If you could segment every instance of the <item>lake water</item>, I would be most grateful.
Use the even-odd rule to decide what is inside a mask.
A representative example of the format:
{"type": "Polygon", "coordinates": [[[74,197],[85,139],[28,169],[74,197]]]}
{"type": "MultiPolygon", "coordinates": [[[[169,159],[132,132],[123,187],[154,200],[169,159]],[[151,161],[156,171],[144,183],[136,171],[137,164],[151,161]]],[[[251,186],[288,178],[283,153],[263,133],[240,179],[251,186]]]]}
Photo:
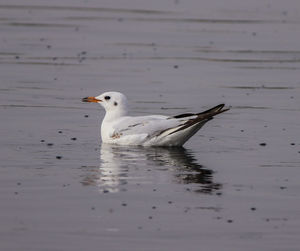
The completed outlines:
{"type": "Polygon", "coordinates": [[[300,4],[298,0],[250,1],[206,1],[188,0],[139,1],[131,0],[71,1],[12,0],[0,2],[0,111],[1,115],[0,132],[1,136],[0,167],[0,250],[26,251],[91,250],[137,251],[144,250],[193,250],[230,251],[234,250],[295,251],[300,248],[300,54],[300,4]],[[100,124],[105,112],[98,105],[82,103],[81,97],[96,96],[107,90],[120,91],[127,95],[131,104],[132,115],[162,114],[169,115],[202,111],[220,103],[226,103],[231,109],[208,123],[180,149],[106,146],[100,143],[100,124]]]}

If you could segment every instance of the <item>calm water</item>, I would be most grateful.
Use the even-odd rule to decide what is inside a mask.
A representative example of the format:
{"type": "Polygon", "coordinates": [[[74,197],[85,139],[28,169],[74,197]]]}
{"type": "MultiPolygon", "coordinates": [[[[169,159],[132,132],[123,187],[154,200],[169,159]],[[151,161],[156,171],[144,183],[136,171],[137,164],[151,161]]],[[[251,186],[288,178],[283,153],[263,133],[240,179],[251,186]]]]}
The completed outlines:
{"type": "Polygon", "coordinates": [[[300,16],[300,5],[298,1],[240,1],[230,0],[222,4],[218,1],[119,1],[27,1],[13,0],[0,3],[0,111],[1,115],[0,188],[0,250],[129,250],[246,250],[299,251],[300,219],[299,181],[300,175],[300,16]],[[122,91],[130,98],[132,115],[155,114],[173,115],[188,112],[198,112],[220,103],[226,103],[232,109],[207,124],[181,149],[102,146],[100,138],[100,123],[104,113],[96,104],[81,103],[81,97],[97,95],[108,90],[122,91]]]}

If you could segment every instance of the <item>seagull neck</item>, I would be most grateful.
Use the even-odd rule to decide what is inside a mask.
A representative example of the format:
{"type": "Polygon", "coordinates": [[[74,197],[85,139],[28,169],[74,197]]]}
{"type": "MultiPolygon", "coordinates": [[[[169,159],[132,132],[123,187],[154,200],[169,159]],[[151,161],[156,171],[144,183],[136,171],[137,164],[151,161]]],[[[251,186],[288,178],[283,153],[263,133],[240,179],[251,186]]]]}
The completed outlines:
{"type": "Polygon", "coordinates": [[[105,121],[111,121],[116,119],[127,115],[127,110],[123,110],[123,109],[121,110],[109,111],[109,112],[107,111],[104,118],[105,121]]]}

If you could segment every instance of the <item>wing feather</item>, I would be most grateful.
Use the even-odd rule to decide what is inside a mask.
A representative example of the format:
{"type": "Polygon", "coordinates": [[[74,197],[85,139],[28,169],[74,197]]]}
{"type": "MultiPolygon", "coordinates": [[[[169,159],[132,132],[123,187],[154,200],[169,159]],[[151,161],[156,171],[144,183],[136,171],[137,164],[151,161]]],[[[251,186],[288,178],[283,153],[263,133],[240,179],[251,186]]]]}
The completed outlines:
{"type": "MultiPolygon", "coordinates": [[[[128,141],[132,141],[136,143],[136,140],[140,141],[140,145],[147,141],[151,141],[160,139],[165,142],[170,135],[177,134],[182,131],[185,138],[189,138],[189,130],[191,135],[197,132],[204,124],[210,120],[216,115],[224,112],[230,109],[223,109],[225,104],[221,104],[210,109],[200,113],[195,114],[191,113],[187,113],[174,116],[170,117],[159,115],[148,116],[132,117],[124,117],[113,125],[114,135],[118,135],[118,137],[114,139],[116,140],[128,143],[128,141]]],[[[178,138],[179,136],[174,137],[178,138]]]]}

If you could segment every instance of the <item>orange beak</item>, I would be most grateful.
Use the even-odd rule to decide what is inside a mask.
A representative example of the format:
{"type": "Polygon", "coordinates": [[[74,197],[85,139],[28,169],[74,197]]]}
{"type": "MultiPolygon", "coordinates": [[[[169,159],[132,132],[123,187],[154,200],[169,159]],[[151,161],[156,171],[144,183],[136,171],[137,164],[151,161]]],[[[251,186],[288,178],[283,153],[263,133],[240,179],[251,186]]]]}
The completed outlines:
{"type": "Polygon", "coordinates": [[[82,102],[96,102],[94,103],[102,102],[102,100],[98,99],[97,99],[94,97],[84,97],[86,98],[82,98],[82,102]]]}

